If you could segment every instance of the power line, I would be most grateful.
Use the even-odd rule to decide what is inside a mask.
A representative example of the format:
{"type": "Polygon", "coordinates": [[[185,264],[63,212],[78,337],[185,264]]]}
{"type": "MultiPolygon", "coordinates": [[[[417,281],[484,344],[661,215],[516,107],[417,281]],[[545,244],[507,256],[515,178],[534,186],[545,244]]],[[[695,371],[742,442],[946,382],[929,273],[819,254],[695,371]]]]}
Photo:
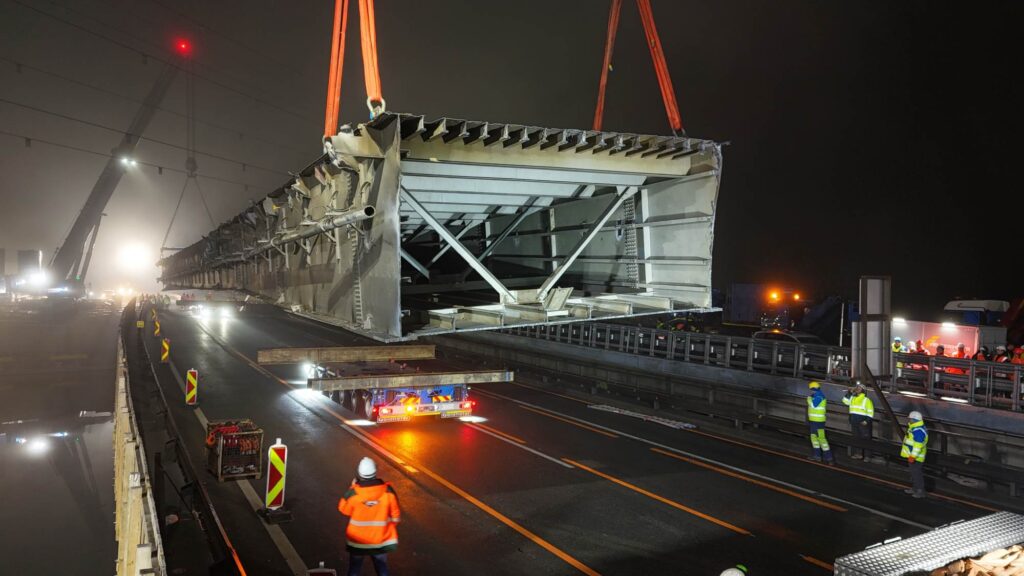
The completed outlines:
{"type": "MultiPolygon", "coordinates": [[[[144,44],[150,45],[158,51],[166,51],[167,47],[150,39],[115,25],[102,21],[94,16],[83,12],[66,4],[58,4],[51,0],[51,4],[73,14],[93,22],[99,26],[117,32],[144,44]]],[[[230,79],[247,90],[261,91],[259,88],[227,72],[193,56],[190,56],[190,62],[203,66],[216,76],[230,79]]],[[[138,19],[152,22],[152,20],[135,15],[138,19]]]]}
{"type": "MultiPolygon", "coordinates": [[[[115,97],[138,104],[144,104],[143,100],[85,82],[36,66],[0,55],[0,60],[14,64],[18,73],[24,68],[75,85],[90,89],[100,93],[115,97]]],[[[284,149],[300,153],[308,153],[309,151],[290,146],[249,133],[215,123],[195,118],[197,123],[238,136],[240,138],[246,138],[284,149]]],[[[155,109],[181,118],[187,118],[186,114],[160,106],[154,106],[155,109]]]]}
{"type": "MultiPolygon", "coordinates": [[[[64,149],[72,150],[82,153],[105,158],[115,158],[115,156],[107,152],[102,152],[77,146],[35,137],[0,129],[0,134],[25,141],[26,147],[30,147],[36,143],[40,143],[64,149]]],[[[213,181],[241,186],[247,191],[250,187],[255,186],[244,182],[209,175],[205,174],[197,173],[196,176],[213,181]]],[[[136,160],[136,164],[153,168],[157,168],[159,173],[166,171],[188,175],[186,170],[169,167],[139,160],[136,160]]]]}
{"type": "MultiPolygon", "coordinates": [[[[124,130],[65,114],[26,104],[0,97],[0,102],[70,121],[98,128],[120,134],[130,134],[124,130]]],[[[243,170],[250,167],[281,175],[290,175],[287,171],[279,170],[230,158],[199,150],[195,150],[196,154],[205,156],[227,162],[239,164],[243,170]]],[[[131,134],[142,140],[165,146],[187,151],[186,147],[139,134],[131,134]]]]}
{"type": "MultiPolygon", "coordinates": [[[[100,38],[114,45],[143,56],[174,67],[183,70],[182,66],[146,52],[119,40],[113,38],[27,4],[19,0],[8,0],[8,1],[87,34],[100,38]]],[[[319,122],[295,112],[259,98],[249,93],[239,90],[206,76],[197,74],[195,76],[202,79],[211,84],[261,104],[302,120],[319,126],[319,122]]]]}
{"type": "MultiPolygon", "coordinates": [[[[194,18],[169,6],[165,3],[158,0],[148,0],[152,3],[177,16],[183,20],[208,31],[232,44],[249,51],[264,59],[277,65],[282,69],[301,79],[302,75],[296,73],[292,64],[278,59],[272,55],[263,52],[247,44],[229,36],[194,18]]],[[[141,19],[155,22],[154,20],[145,18],[134,12],[131,13],[141,19]]]]}

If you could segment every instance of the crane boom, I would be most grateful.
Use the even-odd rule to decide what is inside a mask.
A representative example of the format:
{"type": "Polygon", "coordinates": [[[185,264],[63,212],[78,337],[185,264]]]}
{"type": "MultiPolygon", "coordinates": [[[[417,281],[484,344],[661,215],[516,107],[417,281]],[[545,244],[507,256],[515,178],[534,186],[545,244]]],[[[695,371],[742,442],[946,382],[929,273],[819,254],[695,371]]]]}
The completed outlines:
{"type": "Polygon", "coordinates": [[[114,150],[64,241],[55,252],[49,266],[54,282],[81,285],[84,281],[87,264],[79,270],[90,235],[95,239],[103,212],[127,167],[122,160],[132,158],[138,143],[155,114],[156,110],[176,76],[179,66],[173,62],[169,62],[147,95],[120,143],[114,150]]]}

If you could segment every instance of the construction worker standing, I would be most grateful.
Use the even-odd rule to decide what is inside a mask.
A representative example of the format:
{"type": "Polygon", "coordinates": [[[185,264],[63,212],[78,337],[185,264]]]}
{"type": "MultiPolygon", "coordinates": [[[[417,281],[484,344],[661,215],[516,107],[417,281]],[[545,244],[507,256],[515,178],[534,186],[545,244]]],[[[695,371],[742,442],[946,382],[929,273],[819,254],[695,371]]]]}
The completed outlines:
{"type": "Polygon", "coordinates": [[[915,498],[922,498],[926,497],[924,481],[923,466],[927,451],[928,433],[925,427],[921,413],[913,410],[909,415],[909,421],[906,435],[901,448],[900,456],[907,459],[909,465],[913,487],[906,489],[904,493],[911,494],[915,498]]]}
{"type": "Polygon", "coordinates": [[[339,502],[338,511],[350,518],[346,531],[346,548],[350,557],[348,576],[358,576],[365,560],[366,556],[371,556],[377,576],[387,576],[387,553],[394,551],[398,544],[397,523],[401,520],[397,496],[390,484],[381,480],[376,477],[376,465],[372,459],[364,457],[358,465],[356,478],[339,502]]]}
{"type": "Polygon", "coordinates": [[[824,462],[830,465],[835,463],[827,440],[825,427],[827,412],[827,401],[818,382],[812,380],[809,384],[810,393],[807,398],[807,418],[809,427],[811,443],[814,451],[813,455],[810,459],[824,462]]]}
{"type": "MultiPolygon", "coordinates": [[[[872,400],[866,395],[864,387],[859,381],[854,387],[847,391],[843,398],[843,403],[849,407],[849,415],[851,428],[855,437],[866,442],[870,442],[873,436],[873,423],[874,409],[872,400]]],[[[862,447],[853,447],[851,457],[855,459],[866,459],[872,455],[862,447]]]]}

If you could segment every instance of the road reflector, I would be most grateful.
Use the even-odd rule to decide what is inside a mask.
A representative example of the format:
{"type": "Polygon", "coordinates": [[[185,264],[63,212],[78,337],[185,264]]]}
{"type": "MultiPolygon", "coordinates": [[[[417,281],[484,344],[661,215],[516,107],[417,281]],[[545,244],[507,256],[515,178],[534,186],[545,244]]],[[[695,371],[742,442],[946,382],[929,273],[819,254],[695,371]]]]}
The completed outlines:
{"type": "Polygon", "coordinates": [[[145,325],[145,321],[140,319],[136,321],[136,328],[141,329],[139,330],[144,329],[145,325]]]}
{"type": "Polygon", "coordinates": [[[161,363],[169,363],[170,342],[168,338],[162,339],[161,359],[161,363]]]}
{"type": "Polygon", "coordinates": [[[186,378],[185,401],[188,406],[193,406],[197,405],[198,377],[198,371],[195,369],[188,369],[186,378]]]}

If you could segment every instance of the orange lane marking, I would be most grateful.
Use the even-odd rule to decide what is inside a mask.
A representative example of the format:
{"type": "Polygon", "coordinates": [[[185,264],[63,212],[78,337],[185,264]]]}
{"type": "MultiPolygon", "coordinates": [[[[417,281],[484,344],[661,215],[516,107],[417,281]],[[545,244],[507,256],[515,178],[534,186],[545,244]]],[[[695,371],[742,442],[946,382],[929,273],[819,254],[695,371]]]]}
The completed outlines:
{"type": "MultiPolygon", "coordinates": [[[[598,572],[579,561],[575,558],[489,506],[436,473],[416,462],[416,470],[420,471],[480,509],[527,538],[583,573],[589,576],[602,576],[598,572]]],[[[287,388],[294,388],[292,385],[268,372],[249,358],[226,343],[222,341],[223,346],[261,373],[274,379],[287,388]]],[[[373,447],[381,446],[376,439],[357,429],[344,423],[346,419],[329,407],[325,407],[326,411],[341,422],[343,426],[352,433],[360,437],[368,444],[373,447]]],[[[405,462],[395,458],[399,464],[406,466],[405,462]]]]}
{"type": "Polygon", "coordinates": [[[511,384],[521,387],[537,391],[556,396],[570,400],[587,405],[593,404],[590,402],[559,393],[549,391],[542,388],[537,387],[524,384],[517,382],[511,382],[511,384]]]}
{"type": "Polygon", "coordinates": [[[540,410],[535,409],[531,407],[520,404],[518,404],[519,407],[554,419],[559,420],[578,427],[603,435],[610,438],[618,438],[618,435],[583,424],[540,410]]]}
{"type": "MultiPolygon", "coordinates": [[[[579,561],[572,556],[491,507],[449,481],[437,473],[417,463],[417,467],[420,471],[458,495],[489,515],[506,525],[583,573],[589,576],[601,576],[598,572],[579,561]]],[[[376,438],[372,439],[365,433],[352,427],[348,427],[353,433],[363,438],[371,446],[379,446],[376,438]]],[[[332,409],[327,410],[333,414],[332,409]]]]}
{"type": "Polygon", "coordinates": [[[474,424],[481,428],[503,437],[520,444],[526,444],[526,441],[519,438],[510,434],[505,433],[492,427],[488,426],[478,422],[474,424]]]}
{"type": "Polygon", "coordinates": [[[837,512],[847,512],[847,509],[776,485],[753,478],[722,468],[677,454],[658,448],[651,447],[651,451],[707,469],[763,487],[837,512]]]}
{"type": "Polygon", "coordinates": [[[809,563],[829,571],[833,571],[834,567],[833,565],[824,561],[809,556],[803,555],[799,555],[803,560],[809,563]]]}
{"type": "MultiPolygon", "coordinates": [[[[787,453],[744,442],[695,429],[687,429],[686,432],[697,434],[724,442],[731,443],[789,459],[806,464],[818,466],[823,468],[898,488],[906,488],[910,485],[892,481],[852,470],[830,466],[787,453]]],[[[930,495],[945,500],[959,503],[981,509],[994,512],[999,511],[999,509],[935,492],[931,492],[930,495]]]]}
{"type": "Polygon", "coordinates": [[[674,501],[599,471],[567,458],[561,458],[566,462],[619,485],[683,511],[742,535],[752,536],[752,533],[744,529],[696,510],[674,501]]]}

